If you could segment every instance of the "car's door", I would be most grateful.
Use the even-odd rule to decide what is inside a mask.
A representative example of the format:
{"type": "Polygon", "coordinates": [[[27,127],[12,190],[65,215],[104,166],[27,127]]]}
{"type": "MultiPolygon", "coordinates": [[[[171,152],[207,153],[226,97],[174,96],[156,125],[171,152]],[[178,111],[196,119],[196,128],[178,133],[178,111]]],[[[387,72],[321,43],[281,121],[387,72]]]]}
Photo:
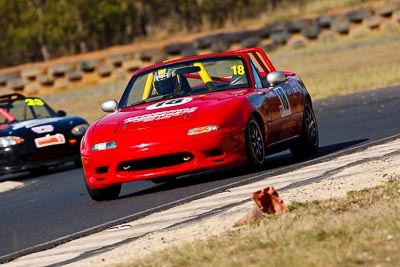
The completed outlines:
{"type": "Polygon", "coordinates": [[[276,131],[276,141],[280,141],[291,137],[294,135],[295,131],[296,124],[293,118],[293,115],[296,109],[295,103],[297,102],[295,98],[297,96],[288,82],[283,82],[277,85],[276,85],[270,89],[277,99],[276,103],[277,107],[275,106],[274,108],[279,110],[279,114],[274,122],[276,131]]]}
{"type": "Polygon", "coordinates": [[[263,107],[265,114],[268,114],[268,121],[266,126],[268,135],[267,138],[269,144],[278,142],[293,136],[295,125],[292,116],[293,112],[292,108],[296,101],[295,99],[296,95],[291,86],[288,82],[284,82],[272,87],[268,86],[267,82],[263,80],[259,74],[258,70],[252,63],[252,71],[256,88],[259,88],[262,94],[265,98],[263,107]]]}

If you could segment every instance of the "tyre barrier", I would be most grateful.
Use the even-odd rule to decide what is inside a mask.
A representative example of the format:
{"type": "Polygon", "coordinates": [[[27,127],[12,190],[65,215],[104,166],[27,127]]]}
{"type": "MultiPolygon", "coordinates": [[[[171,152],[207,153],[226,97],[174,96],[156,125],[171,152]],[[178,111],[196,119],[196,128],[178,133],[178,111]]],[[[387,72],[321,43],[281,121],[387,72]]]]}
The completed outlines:
{"type": "Polygon", "coordinates": [[[90,57],[90,53],[85,55],[86,60],[76,59],[72,56],[68,57],[65,62],[61,62],[62,59],[26,65],[0,70],[0,94],[18,91],[27,94],[39,94],[48,90],[63,90],[82,85],[92,85],[111,80],[128,79],[133,72],[147,65],[178,57],[184,57],[207,53],[216,53],[239,48],[245,48],[257,46],[269,52],[282,46],[289,46],[295,48],[305,47],[311,42],[329,42],[338,38],[348,36],[364,36],[373,31],[380,30],[395,31],[400,28],[400,0],[375,6],[359,6],[345,12],[326,14],[311,18],[298,18],[286,22],[270,24],[254,29],[214,33],[194,38],[190,41],[178,41],[156,46],[152,48],[138,49],[134,45],[125,47],[124,52],[112,53],[101,51],[103,56],[90,57]]]}

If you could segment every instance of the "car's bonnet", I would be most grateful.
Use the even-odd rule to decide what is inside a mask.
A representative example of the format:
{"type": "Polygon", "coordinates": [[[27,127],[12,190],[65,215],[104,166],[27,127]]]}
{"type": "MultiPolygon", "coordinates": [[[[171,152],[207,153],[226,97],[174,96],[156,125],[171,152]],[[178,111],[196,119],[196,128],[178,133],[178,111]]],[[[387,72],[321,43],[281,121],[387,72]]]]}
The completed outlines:
{"type": "MultiPolygon", "coordinates": [[[[193,120],[200,121],[206,120],[211,121],[217,119],[224,106],[231,100],[234,94],[226,92],[223,93],[193,96],[160,101],[152,103],[144,104],[130,107],[109,115],[100,120],[96,126],[95,135],[101,132],[105,135],[104,131],[111,131],[116,134],[131,131],[159,128],[165,126],[173,126],[179,124],[190,124],[193,120]]],[[[110,132],[107,134],[113,134],[110,132]]]]}

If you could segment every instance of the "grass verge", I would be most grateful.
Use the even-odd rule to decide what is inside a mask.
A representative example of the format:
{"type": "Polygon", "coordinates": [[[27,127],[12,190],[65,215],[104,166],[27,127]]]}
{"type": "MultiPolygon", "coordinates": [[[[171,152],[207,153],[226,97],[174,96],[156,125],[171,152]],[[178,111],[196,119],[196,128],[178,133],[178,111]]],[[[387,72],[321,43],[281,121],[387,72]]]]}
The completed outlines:
{"type": "Polygon", "coordinates": [[[317,42],[313,43],[302,49],[283,48],[271,53],[270,56],[279,69],[290,70],[295,72],[306,84],[310,92],[313,99],[318,99],[341,95],[367,90],[400,84],[400,76],[395,74],[400,72],[400,53],[393,52],[400,49],[400,39],[399,37],[400,29],[392,32],[372,32],[367,36],[362,37],[340,38],[325,43],[317,42]]]}
{"type": "Polygon", "coordinates": [[[384,185],[355,192],[349,192],[346,198],[307,202],[303,203],[298,202],[290,204],[290,212],[279,216],[270,215],[254,224],[233,230],[220,236],[167,249],[149,256],[141,260],[118,265],[119,267],[132,266],[161,266],[165,267],[172,266],[176,267],[183,266],[293,266],[303,267],[320,266],[400,266],[400,219],[398,215],[400,210],[400,177],[393,177],[384,185]]]}

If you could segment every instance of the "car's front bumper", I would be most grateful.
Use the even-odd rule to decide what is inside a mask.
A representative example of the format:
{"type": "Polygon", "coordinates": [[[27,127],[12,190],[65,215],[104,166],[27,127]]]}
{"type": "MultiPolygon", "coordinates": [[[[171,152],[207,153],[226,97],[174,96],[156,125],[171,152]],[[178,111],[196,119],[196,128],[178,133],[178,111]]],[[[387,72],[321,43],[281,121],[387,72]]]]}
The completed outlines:
{"type": "Polygon", "coordinates": [[[78,144],[73,146],[67,145],[55,146],[44,149],[40,149],[33,151],[29,152],[23,148],[17,148],[13,147],[3,148],[0,149],[0,175],[20,172],[27,171],[42,167],[47,167],[65,163],[67,162],[80,160],[80,153],[78,144]]]}
{"type": "Polygon", "coordinates": [[[92,188],[103,188],[114,184],[147,179],[152,179],[160,177],[186,174],[211,169],[239,166],[245,164],[246,159],[245,152],[245,140],[243,134],[232,134],[228,136],[217,136],[167,145],[160,145],[156,147],[148,147],[144,149],[130,150],[114,149],[107,151],[91,151],[90,155],[81,154],[87,183],[92,188]]]}

